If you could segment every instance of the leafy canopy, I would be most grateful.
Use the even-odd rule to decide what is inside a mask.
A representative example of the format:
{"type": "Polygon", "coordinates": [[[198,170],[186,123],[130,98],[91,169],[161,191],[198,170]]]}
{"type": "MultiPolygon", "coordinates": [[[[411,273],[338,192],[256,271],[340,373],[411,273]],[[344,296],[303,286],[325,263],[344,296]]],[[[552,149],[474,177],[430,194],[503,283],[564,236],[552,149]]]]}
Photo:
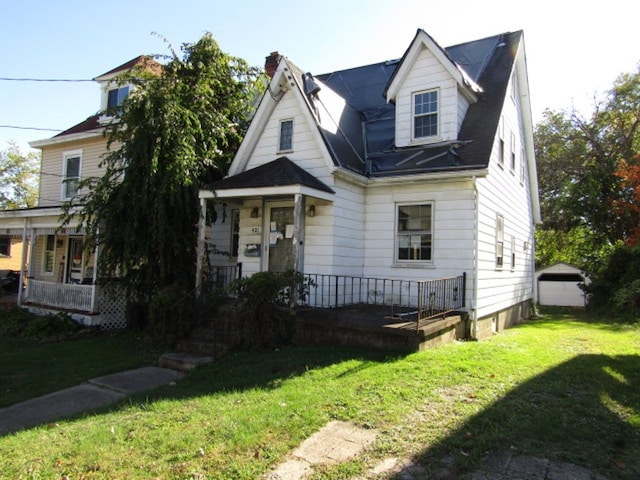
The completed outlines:
{"type": "Polygon", "coordinates": [[[604,253],[619,244],[633,242],[637,236],[640,214],[635,196],[638,177],[634,170],[640,159],[640,71],[621,75],[603,100],[597,103],[591,116],[586,118],[574,111],[567,113],[546,111],[542,122],[536,126],[535,135],[543,226],[537,233],[538,252],[545,252],[546,258],[538,257],[538,262],[544,264],[551,257],[593,270],[604,253]],[[576,242],[581,248],[576,252],[576,242]]]}
{"type": "Polygon", "coordinates": [[[79,206],[78,219],[86,229],[89,248],[100,247],[99,270],[101,278],[119,277],[129,293],[145,299],[171,284],[190,289],[195,277],[194,269],[199,211],[198,190],[201,183],[221,178],[226,171],[248,125],[261,74],[258,69],[250,67],[245,61],[222,52],[211,34],[207,33],[196,43],[182,45],[182,59],[171,49],[172,55],[163,57],[166,62],[158,72],[157,64],[147,61],[118,78],[119,84],[131,84],[135,86],[121,107],[109,112],[115,119],[107,129],[108,152],[100,165],[105,168],[103,177],[85,180],[80,186],[87,192],[66,205],[66,220],[73,217],[74,208],[79,206]]]}
{"type": "Polygon", "coordinates": [[[0,210],[10,209],[27,208],[37,206],[39,181],[40,159],[40,152],[32,152],[23,154],[16,143],[10,141],[8,150],[0,151],[0,210]]]}

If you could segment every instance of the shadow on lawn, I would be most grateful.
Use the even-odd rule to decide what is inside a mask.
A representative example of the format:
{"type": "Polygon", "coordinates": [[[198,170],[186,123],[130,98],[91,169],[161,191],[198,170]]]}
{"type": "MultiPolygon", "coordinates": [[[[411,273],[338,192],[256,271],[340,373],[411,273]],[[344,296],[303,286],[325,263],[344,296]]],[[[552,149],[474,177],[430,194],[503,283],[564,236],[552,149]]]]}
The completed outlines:
{"type": "MultiPolygon", "coordinates": [[[[473,417],[437,445],[424,451],[414,459],[422,465],[440,465],[443,458],[454,456],[458,475],[462,475],[480,467],[487,453],[502,451],[571,463],[595,470],[609,478],[632,479],[640,478],[640,356],[633,355],[617,356],[591,354],[579,356],[531,379],[473,417]]],[[[456,410],[455,402],[470,402],[472,398],[452,400],[452,411],[456,410]]],[[[402,471],[396,478],[405,478],[402,471]]]]}

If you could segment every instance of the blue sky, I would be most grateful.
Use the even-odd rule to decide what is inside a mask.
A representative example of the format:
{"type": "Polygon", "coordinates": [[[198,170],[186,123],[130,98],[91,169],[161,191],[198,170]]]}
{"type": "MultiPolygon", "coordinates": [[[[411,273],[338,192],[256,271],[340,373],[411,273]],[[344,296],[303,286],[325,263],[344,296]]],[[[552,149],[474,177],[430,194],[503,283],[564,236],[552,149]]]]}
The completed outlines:
{"type": "MultiPolygon", "coordinates": [[[[378,0],[255,1],[181,0],[113,0],[106,2],[71,0],[0,0],[3,19],[0,35],[0,78],[91,79],[141,54],[166,54],[170,52],[162,37],[178,51],[182,43],[194,43],[206,32],[211,32],[225,52],[246,59],[251,65],[262,66],[267,55],[276,49],[305,70],[317,74],[401,57],[418,28],[425,29],[443,47],[508,31],[524,29],[534,121],[539,121],[544,108],[559,110],[575,106],[588,113],[595,96],[603,93],[620,73],[634,71],[640,60],[640,29],[636,26],[640,7],[627,0],[610,0],[596,5],[574,0],[539,0],[535,1],[493,0],[478,1],[378,0]]],[[[66,129],[96,112],[101,96],[96,82],[68,83],[0,81],[0,125],[57,129],[66,129]]],[[[51,137],[55,132],[0,127],[0,150],[7,149],[9,140],[14,140],[26,151],[29,141],[51,137]]]]}

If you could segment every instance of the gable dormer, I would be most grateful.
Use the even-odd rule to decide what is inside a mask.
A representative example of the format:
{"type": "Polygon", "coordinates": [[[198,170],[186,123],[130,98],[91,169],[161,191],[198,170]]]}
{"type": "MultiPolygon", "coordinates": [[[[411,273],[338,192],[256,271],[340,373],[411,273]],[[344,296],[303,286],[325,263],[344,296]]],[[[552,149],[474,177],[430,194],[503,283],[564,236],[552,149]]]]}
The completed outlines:
{"type": "MultiPolygon", "coordinates": [[[[132,69],[142,67],[153,73],[158,73],[162,66],[147,56],[141,55],[93,79],[101,85],[101,93],[100,112],[106,112],[121,105],[126,97],[134,90],[134,85],[129,83],[124,84],[119,81],[119,75],[132,69]]],[[[101,121],[111,118],[104,115],[101,121]]]]}
{"type": "Polygon", "coordinates": [[[386,90],[387,101],[394,103],[396,107],[395,129],[396,133],[396,147],[402,147],[451,141],[457,139],[459,130],[469,105],[477,101],[477,95],[481,90],[462,68],[456,64],[448,54],[423,29],[418,31],[412,43],[404,55],[386,90]]]}

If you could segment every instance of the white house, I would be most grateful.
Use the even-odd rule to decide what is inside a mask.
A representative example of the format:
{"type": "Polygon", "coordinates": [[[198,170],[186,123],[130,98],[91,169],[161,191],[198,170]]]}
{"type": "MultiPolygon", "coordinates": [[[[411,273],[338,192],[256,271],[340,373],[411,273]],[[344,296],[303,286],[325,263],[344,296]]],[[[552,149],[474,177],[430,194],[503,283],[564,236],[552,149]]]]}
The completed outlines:
{"type": "MultiPolygon", "coordinates": [[[[462,308],[470,316],[472,337],[481,338],[527,317],[534,294],[534,226],[540,219],[523,31],[510,32],[442,49],[427,32],[420,29],[400,59],[319,75],[308,74],[276,52],[267,57],[266,70],[272,76],[243,142],[235,156],[226,178],[200,191],[203,212],[200,233],[200,261],[208,251],[211,263],[217,267],[241,265],[243,277],[262,271],[294,269],[317,278],[331,278],[347,292],[340,278],[393,280],[393,288],[369,288],[368,295],[382,296],[393,305],[411,282],[466,276],[462,308]]],[[[442,294],[460,296],[457,286],[442,294]]],[[[429,302],[441,302],[440,294],[432,293],[429,302]]]]}

